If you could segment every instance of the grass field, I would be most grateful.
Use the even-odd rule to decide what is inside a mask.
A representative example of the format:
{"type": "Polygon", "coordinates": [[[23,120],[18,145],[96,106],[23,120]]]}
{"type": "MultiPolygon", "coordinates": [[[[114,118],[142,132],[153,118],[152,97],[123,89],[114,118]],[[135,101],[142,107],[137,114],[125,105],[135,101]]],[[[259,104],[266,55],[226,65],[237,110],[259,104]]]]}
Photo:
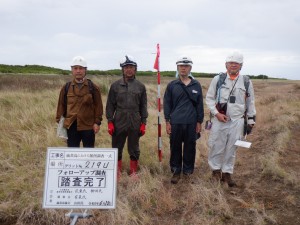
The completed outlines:
{"type": "MultiPolygon", "coordinates": [[[[159,164],[157,154],[157,112],[156,105],[157,93],[156,76],[139,78],[147,87],[149,115],[146,134],[141,139],[141,150],[139,180],[134,180],[128,176],[129,163],[128,154],[124,148],[124,170],[117,188],[117,207],[113,210],[91,210],[93,218],[77,221],[78,225],[88,224],[95,225],[109,224],[126,225],[160,224],[165,225],[216,225],[220,224],[245,225],[259,225],[268,224],[291,225],[300,224],[300,122],[300,81],[276,80],[253,80],[256,98],[257,123],[253,132],[247,139],[253,143],[251,149],[238,149],[234,178],[239,185],[235,189],[230,187],[210,181],[211,173],[207,164],[207,141],[209,133],[203,129],[202,136],[197,145],[196,169],[193,175],[194,184],[182,179],[176,186],[170,183],[171,173],[168,165],[169,157],[169,145],[164,122],[162,126],[163,150],[163,162],[159,164]]],[[[65,146],[64,142],[56,136],[55,112],[60,88],[71,77],[67,76],[27,75],[0,75],[0,190],[0,225],[7,225],[51,225],[70,224],[70,219],[64,215],[70,210],[43,209],[42,204],[46,153],[47,147],[65,146]]],[[[119,78],[118,76],[90,76],[92,80],[101,87],[104,106],[106,102],[106,96],[111,82],[119,78]]],[[[96,147],[102,148],[111,147],[111,139],[107,132],[107,123],[104,117],[100,132],[96,138],[96,147]]],[[[204,97],[211,79],[205,78],[196,78],[202,83],[204,97]]],[[[162,96],[170,78],[163,78],[161,84],[162,96]]],[[[205,119],[208,119],[208,111],[205,105],[205,119]]]]}

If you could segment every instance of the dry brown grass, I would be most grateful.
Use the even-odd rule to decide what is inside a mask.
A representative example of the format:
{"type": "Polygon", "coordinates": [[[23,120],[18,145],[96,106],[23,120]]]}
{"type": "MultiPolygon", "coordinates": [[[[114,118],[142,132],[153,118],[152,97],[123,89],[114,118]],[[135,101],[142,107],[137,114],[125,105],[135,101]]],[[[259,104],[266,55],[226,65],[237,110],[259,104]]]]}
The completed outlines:
{"type": "MultiPolygon", "coordinates": [[[[163,162],[158,164],[157,149],[157,120],[156,101],[157,93],[156,76],[139,78],[147,85],[149,113],[146,135],[140,140],[141,151],[139,179],[134,181],[127,175],[129,167],[128,150],[124,149],[124,169],[117,191],[117,206],[115,210],[91,210],[93,218],[78,221],[77,224],[128,224],[167,224],[185,225],[204,224],[208,225],[217,224],[277,224],[294,224],[300,223],[300,219],[296,217],[300,212],[296,206],[299,201],[299,156],[299,139],[295,138],[300,132],[299,126],[300,114],[300,83],[296,81],[253,81],[256,92],[257,125],[249,140],[253,142],[253,146],[250,150],[238,149],[235,178],[240,185],[234,189],[230,189],[223,185],[211,181],[209,169],[207,165],[207,140],[209,133],[203,130],[201,139],[197,143],[196,171],[193,175],[193,183],[183,179],[176,185],[169,184],[171,175],[168,164],[169,156],[169,143],[165,131],[164,122],[162,127],[163,139],[163,162]]],[[[42,209],[42,200],[46,151],[47,147],[65,146],[64,142],[56,137],[55,111],[60,86],[70,78],[66,76],[10,76],[1,76],[0,95],[0,129],[1,133],[0,146],[0,224],[37,225],[69,224],[70,220],[65,215],[69,210],[58,210],[42,209]]],[[[110,138],[106,130],[107,122],[104,120],[96,140],[96,147],[110,147],[110,138]]],[[[101,86],[104,104],[110,83],[119,77],[91,77],[93,81],[101,86]]],[[[211,79],[200,79],[205,95],[211,79]]],[[[162,78],[162,98],[166,85],[171,78],[162,78]]],[[[205,115],[207,120],[208,112],[205,106],[205,115]]]]}

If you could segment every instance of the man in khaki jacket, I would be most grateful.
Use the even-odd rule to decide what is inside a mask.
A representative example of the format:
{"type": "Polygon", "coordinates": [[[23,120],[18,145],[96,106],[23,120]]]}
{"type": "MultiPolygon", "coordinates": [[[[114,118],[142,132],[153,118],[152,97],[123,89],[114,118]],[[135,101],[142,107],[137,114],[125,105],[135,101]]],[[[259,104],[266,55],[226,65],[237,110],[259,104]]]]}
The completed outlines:
{"type": "Polygon", "coordinates": [[[64,126],[67,130],[68,138],[67,143],[68,147],[80,147],[80,142],[82,141],[84,147],[94,147],[95,141],[95,134],[99,132],[103,114],[103,106],[99,87],[90,80],[86,78],[87,64],[84,58],[79,56],[73,58],[71,69],[73,78],[71,82],[67,82],[61,89],[57,108],[56,121],[58,123],[62,115],[65,117],[64,126]]]}
{"type": "Polygon", "coordinates": [[[131,56],[127,55],[121,60],[120,66],[122,69],[123,77],[115,82],[111,85],[107,99],[106,110],[106,115],[108,122],[108,132],[112,137],[112,148],[118,148],[118,177],[120,177],[122,166],[122,155],[124,146],[127,138],[128,151],[130,158],[130,175],[135,175],[138,167],[138,162],[140,155],[139,141],[141,136],[145,135],[146,125],[146,121],[148,116],[147,105],[147,97],[145,85],[136,79],[135,77],[137,69],[137,63],[131,56]]]}

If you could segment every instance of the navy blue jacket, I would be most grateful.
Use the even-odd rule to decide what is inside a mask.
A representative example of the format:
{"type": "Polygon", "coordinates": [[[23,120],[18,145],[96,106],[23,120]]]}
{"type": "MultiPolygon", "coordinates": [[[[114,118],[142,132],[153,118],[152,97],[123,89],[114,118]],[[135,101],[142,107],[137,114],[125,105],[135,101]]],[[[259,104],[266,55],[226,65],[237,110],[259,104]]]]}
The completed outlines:
{"type": "Polygon", "coordinates": [[[170,121],[172,125],[173,124],[192,124],[197,122],[202,123],[203,121],[204,115],[203,100],[202,89],[200,84],[197,80],[193,79],[191,81],[186,87],[184,83],[182,83],[180,79],[176,79],[178,80],[171,81],[167,86],[164,96],[164,100],[163,104],[164,108],[164,116],[166,121],[170,121]],[[192,102],[185,92],[182,87],[186,88],[190,96],[195,103],[195,107],[192,102]]]}

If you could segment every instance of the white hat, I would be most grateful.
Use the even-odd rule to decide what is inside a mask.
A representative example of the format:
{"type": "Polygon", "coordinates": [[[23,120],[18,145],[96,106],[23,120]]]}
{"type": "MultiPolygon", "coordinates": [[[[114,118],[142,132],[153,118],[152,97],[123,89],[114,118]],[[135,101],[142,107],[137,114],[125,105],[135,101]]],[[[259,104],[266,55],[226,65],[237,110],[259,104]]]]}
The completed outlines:
{"type": "Polygon", "coordinates": [[[73,58],[71,65],[71,67],[74,66],[79,66],[87,68],[87,63],[85,59],[81,56],[77,56],[73,58]]]}
{"type": "Polygon", "coordinates": [[[241,64],[243,63],[243,55],[239,52],[237,51],[235,51],[233,52],[227,56],[226,60],[226,64],[228,62],[233,62],[241,64]]]}
{"type": "Polygon", "coordinates": [[[176,65],[187,65],[192,66],[193,64],[193,63],[190,57],[184,56],[180,57],[176,62],[176,65]]]}

